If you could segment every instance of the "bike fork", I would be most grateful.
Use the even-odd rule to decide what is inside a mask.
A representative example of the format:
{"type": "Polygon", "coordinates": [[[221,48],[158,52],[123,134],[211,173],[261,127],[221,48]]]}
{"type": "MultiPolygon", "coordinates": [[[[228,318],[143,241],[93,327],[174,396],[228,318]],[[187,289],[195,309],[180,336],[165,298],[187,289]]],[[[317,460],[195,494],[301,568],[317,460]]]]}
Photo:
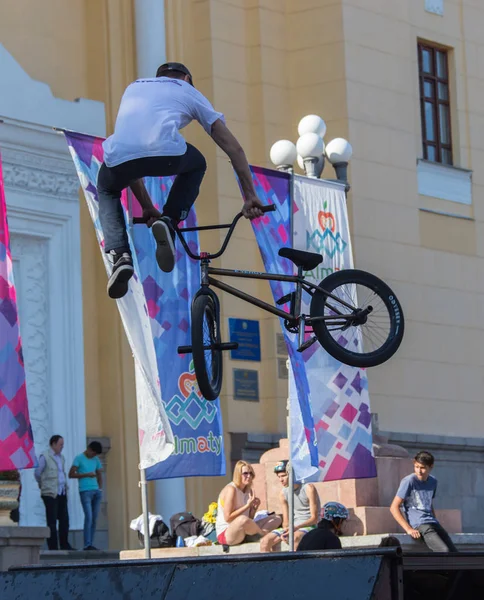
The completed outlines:
{"type": "MultiPolygon", "coordinates": [[[[216,324],[218,332],[220,332],[220,310],[217,295],[209,288],[208,273],[208,269],[210,262],[209,256],[205,253],[201,253],[201,282],[202,290],[204,287],[214,300],[216,307],[216,312],[217,322],[216,324]]],[[[204,345],[203,350],[217,350],[222,351],[233,350],[237,350],[240,345],[236,342],[220,342],[209,345],[204,345]]],[[[185,354],[192,353],[192,345],[187,345],[185,346],[178,346],[177,350],[178,354],[185,354]]]]}
{"type": "MultiPolygon", "coordinates": [[[[296,290],[294,304],[294,312],[293,314],[298,316],[298,349],[297,347],[298,352],[302,352],[308,348],[317,341],[315,334],[306,341],[305,340],[305,333],[306,315],[302,314],[301,315],[302,294],[302,285],[299,280],[296,285],[296,290]]],[[[303,269],[300,265],[298,268],[298,277],[301,278],[303,274],[303,269]]]]}

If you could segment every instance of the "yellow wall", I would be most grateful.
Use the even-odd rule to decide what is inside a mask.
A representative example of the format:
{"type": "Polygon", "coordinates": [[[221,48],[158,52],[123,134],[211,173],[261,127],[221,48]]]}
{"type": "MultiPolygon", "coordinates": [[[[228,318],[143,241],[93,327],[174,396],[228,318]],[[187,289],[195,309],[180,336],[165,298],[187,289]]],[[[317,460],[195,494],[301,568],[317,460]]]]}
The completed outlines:
{"type": "MultiPolygon", "coordinates": [[[[484,231],[483,195],[484,177],[478,168],[484,157],[483,123],[484,85],[483,11],[474,0],[446,0],[444,18],[423,12],[424,3],[391,0],[166,0],[167,59],[185,61],[192,69],[197,87],[226,115],[228,124],[243,144],[251,163],[268,166],[269,147],[279,138],[297,139],[297,121],[308,112],[322,115],[328,125],[327,140],[337,136],[350,138],[355,153],[349,170],[352,188],[348,201],[356,265],[387,279],[401,298],[407,318],[407,334],[399,354],[390,363],[369,373],[372,410],[379,413],[382,429],[481,437],[484,408],[481,396],[483,357],[481,349],[482,330],[484,231]],[[453,47],[453,136],[458,166],[473,168],[473,205],[466,221],[419,211],[421,207],[439,210],[443,202],[418,196],[416,160],[421,153],[416,50],[417,37],[453,47]]],[[[50,85],[55,95],[69,100],[82,96],[105,102],[109,134],[123,89],[135,76],[135,50],[132,0],[12,0],[0,19],[0,40],[31,76],[50,85]]],[[[136,545],[127,528],[129,520],[140,513],[138,475],[134,377],[131,356],[115,308],[105,295],[106,278],[88,214],[81,200],[85,335],[86,409],[88,435],[110,436],[108,501],[111,547],[136,545]]],[[[260,319],[263,362],[254,365],[225,360],[225,384],[221,400],[226,432],[285,432],[286,382],[276,378],[275,335],[280,328],[276,320],[248,305],[222,294],[225,333],[228,316],[260,319]],[[259,368],[261,403],[233,401],[232,367],[259,368]]],[[[198,125],[191,125],[186,131],[188,139],[206,155],[209,167],[196,207],[200,224],[230,220],[242,203],[229,163],[198,125]]],[[[249,225],[243,222],[218,265],[235,268],[263,269],[249,225]]],[[[223,485],[223,479],[200,478],[187,481],[187,508],[201,515],[223,485]]],[[[246,282],[243,288],[270,300],[268,284],[246,282]]],[[[201,244],[210,250],[217,245],[217,236],[204,235],[201,244]]],[[[323,176],[335,177],[329,165],[323,176]]],[[[227,435],[226,451],[229,464],[230,447],[227,435]]]]}
{"type": "Polygon", "coordinates": [[[394,288],[404,307],[407,325],[406,336],[398,354],[387,366],[369,371],[372,411],[379,413],[380,428],[387,430],[482,437],[484,412],[481,390],[484,356],[480,348],[483,287],[482,282],[483,264],[483,179],[479,167],[483,155],[482,110],[484,99],[484,47],[481,32],[484,21],[484,8],[469,0],[445,1],[443,18],[424,11],[424,2],[392,2],[374,0],[364,5],[354,0],[344,0],[343,8],[349,136],[355,150],[351,165],[353,236],[356,265],[381,276],[394,288]],[[472,207],[418,195],[416,157],[422,157],[417,54],[417,38],[438,43],[453,49],[450,53],[452,125],[455,165],[473,170],[473,202],[472,207]],[[420,208],[471,217],[464,219],[423,212],[420,208]]]}

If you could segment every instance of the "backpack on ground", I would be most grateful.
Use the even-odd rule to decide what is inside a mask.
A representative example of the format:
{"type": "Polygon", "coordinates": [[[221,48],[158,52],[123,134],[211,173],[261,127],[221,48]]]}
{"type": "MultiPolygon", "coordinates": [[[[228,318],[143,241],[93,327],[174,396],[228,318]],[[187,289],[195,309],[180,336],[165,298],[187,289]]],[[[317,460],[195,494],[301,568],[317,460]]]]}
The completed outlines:
{"type": "MultiPolygon", "coordinates": [[[[176,538],[173,538],[166,524],[161,520],[157,520],[154,525],[153,532],[150,538],[150,544],[151,548],[175,547],[176,538]]],[[[144,537],[142,533],[138,530],[138,538],[144,548],[144,537]]]]}
{"type": "Polygon", "coordinates": [[[202,522],[191,513],[189,512],[181,512],[173,515],[170,519],[170,526],[172,534],[175,540],[180,536],[183,539],[193,536],[198,536],[202,528],[202,522]]]}

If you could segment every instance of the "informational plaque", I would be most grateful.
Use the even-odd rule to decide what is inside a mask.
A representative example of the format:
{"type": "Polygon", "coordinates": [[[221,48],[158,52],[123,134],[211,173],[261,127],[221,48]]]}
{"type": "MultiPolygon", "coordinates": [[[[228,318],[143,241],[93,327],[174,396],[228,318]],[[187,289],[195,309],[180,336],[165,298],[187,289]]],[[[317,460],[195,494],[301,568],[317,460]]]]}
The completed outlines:
{"type": "Polygon", "coordinates": [[[287,360],[289,359],[283,358],[277,358],[277,366],[278,378],[287,380],[288,378],[288,373],[287,360]]]}
{"type": "Polygon", "coordinates": [[[230,342],[237,342],[239,346],[237,350],[231,350],[231,359],[238,360],[261,361],[260,332],[259,321],[253,320],[234,318],[229,318],[229,330],[230,342]]]}
{"type": "Polygon", "coordinates": [[[234,400],[241,400],[257,402],[259,401],[258,370],[238,369],[233,369],[234,385],[234,400]]]}
{"type": "Polygon", "coordinates": [[[276,354],[278,355],[287,356],[288,353],[287,348],[284,337],[285,336],[281,333],[277,333],[276,336],[276,354]]]}

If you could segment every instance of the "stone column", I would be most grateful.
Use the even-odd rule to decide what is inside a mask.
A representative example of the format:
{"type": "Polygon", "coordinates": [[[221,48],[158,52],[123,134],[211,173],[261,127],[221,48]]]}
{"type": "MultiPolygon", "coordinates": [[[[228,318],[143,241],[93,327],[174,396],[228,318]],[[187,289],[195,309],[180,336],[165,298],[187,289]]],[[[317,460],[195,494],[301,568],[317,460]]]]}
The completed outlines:
{"type": "Polygon", "coordinates": [[[164,63],[166,59],[165,38],[165,23],[164,0],[135,0],[135,18],[137,69],[137,76],[146,78],[155,77],[156,71],[159,66],[164,63]]]}

